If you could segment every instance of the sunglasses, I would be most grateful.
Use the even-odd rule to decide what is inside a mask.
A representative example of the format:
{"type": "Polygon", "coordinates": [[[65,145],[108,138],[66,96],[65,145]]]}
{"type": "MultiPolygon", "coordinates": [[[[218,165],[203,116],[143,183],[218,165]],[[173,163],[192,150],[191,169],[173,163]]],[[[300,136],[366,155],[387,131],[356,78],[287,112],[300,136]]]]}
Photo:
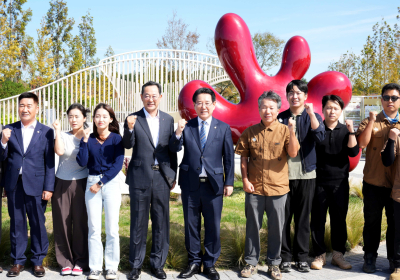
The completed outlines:
{"type": "Polygon", "coordinates": [[[385,95],[381,97],[383,98],[382,99],[385,101],[393,100],[392,101],[392,102],[396,102],[400,97],[398,96],[393,96],[385,95]]]}

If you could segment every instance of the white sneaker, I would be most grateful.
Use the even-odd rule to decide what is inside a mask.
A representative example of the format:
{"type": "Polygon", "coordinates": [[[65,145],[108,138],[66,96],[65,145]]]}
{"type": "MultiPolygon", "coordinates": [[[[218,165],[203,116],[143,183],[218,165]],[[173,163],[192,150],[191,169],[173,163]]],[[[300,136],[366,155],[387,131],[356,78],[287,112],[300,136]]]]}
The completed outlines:
{"type": "Polygon", "coordinates": [[[94,271],[92,270],[89,275],[88,278],[90,280],[98,280],[100,277],[101,271],[96,271],[98,270],[94,271]]]}
{"type": "Polygon", "coordinates": [[[107,269],[107,273],[105,278],[108,279],[115,279],[117,278],[117,274],[116,271],[112,270],[109,269],[108,271],[107,269]]]}
{"type": "Polygon", "coordinates": [[[71,267],[68,266],[61,269],[61,275],[69,275],[73,272],[72,271],[71,267]]]}
{"type": "Polygon", "coordinates": [[[83,269],[77,265],[75,265],[72,271],[72,275],[77,276],[79,276],[83,274],[83,269]]]}

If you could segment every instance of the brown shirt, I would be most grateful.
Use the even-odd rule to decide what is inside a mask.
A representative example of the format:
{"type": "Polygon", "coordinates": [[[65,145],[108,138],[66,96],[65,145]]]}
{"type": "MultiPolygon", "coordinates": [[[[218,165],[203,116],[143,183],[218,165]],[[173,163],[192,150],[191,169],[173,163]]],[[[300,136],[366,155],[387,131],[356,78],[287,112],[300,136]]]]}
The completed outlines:
{"type": "Polygon", "coordinates": [[[241,136],[236,146],[235,153],[243,157],[249,157],[248,168],[248,178],[255,188],[253,194],[267,196],[276,196],[283,195],[289,192],[289,179],[288,174],[287,151],[289,143],[289,130],[287,126],[275,120],[268,128],[261,122],[246,129],[241,136]]]}
{"type": "MultiPolygon", "coordinates": [[[[376,186],[391,188],[393,183],[394,177],[394,165],[387,167],[384,166],[381,159],[381,152],[388,138],[389,133],[390,129],[395,128],[400,129],[400,123],[392,124],[387,120],[381,111],[377,116],[374,125],[370,141],[366,148],[366,157],[364,169],[364,176],[363,180],[369,184],[376,186]]],[[[359,136],[365,129],[370,119],[366,118],[360,124],[356,133],[356,136],[359,136]]]]}

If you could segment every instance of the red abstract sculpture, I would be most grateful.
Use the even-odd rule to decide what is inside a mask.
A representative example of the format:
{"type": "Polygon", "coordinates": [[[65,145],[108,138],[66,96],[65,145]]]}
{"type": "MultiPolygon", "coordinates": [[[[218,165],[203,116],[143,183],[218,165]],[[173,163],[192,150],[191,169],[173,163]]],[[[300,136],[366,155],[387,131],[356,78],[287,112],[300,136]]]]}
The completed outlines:
{"type": "MultiPolygon", "coordinates": [[[[272,90],[279,94],[282,100],[281,112],[288,109],[289,105],[286,98],[286,86],[291,80],[300,79],[306,74],[311,62],[311,53],[307,42],[303,37],[295,36],[288,41],[284,49],[281,67],[277,74],[271,77],[264,73],[257,61],[250,33],[246,23],[236,14],[230,13],[224,15],[218,22],[215,32],[215,44],[220,61],[239,92],[241,99],[239,104],[234,104],[226,100],[207,83],[199,80],[192,81],[185,85],[179,94],[178,105],[181,117],[188,120],[197,116],[193,106],[192,97],[197,88],[206,87],[215,91],[217,103],[213,116],[229,124],[231,128],[234,143],[236,143],[243,131],[248,127],[260,122],[257,99],[265,91],[272,90]]],[[[322,115],[322,106],[321,102],[324,95],[333,94],[340,96],[343,100],[346,106],[350,101],[352,94],[351,82],[343,73],[333,71],[329,71],[320,74],[313,78],[308,84],[309,89],[307,102],[312,102],[316,112],[322,115]]],[[[351,158],[351,165],[355,167],[359,161],[351,158]]]]}

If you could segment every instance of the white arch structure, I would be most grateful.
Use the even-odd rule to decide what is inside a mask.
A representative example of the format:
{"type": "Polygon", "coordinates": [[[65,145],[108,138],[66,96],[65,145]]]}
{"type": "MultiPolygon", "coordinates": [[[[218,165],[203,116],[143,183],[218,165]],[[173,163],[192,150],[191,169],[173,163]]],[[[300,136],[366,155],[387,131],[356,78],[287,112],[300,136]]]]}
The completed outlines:
{"type": "MultiPolygon", "coordinates": [[[[98,65],[78,71],[32,91],[38,95],[39,101],[39,121],[50,126],[56,118],[62,120],[62,130],[68,129],[68,122],[66,116],[66,109],[73,103],[78,102],[93,111],[94,107],[101,102],[111,105],[116,113],[118,121],[122,122],[128,114],[142,108],[140,97],[141,86],[150,80],[160,83],[162,87],[163,99],[160,105],[160,109],[166,112],[177,112],[177,101],[179,93],[183,86],[190,81],[199,79],[207,82],[212,85],[229,79],[217,56],[196,52],[177,50],[157,50],[133,51],[106,58],[100,61],[98,65]]],[[[4,125],[18,121],[18,95],[0,100],[0,122],[4,125]]],[[[87,121],[92,121],[90,116],[87,121]]]]}

